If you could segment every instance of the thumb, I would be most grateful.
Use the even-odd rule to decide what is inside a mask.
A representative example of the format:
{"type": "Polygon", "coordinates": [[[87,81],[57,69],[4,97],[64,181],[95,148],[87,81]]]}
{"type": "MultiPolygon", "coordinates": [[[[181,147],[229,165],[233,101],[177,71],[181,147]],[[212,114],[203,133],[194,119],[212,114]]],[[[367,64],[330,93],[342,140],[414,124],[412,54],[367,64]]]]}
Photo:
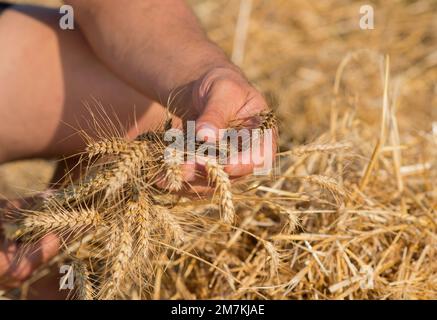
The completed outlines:
{"type": "Polygon", "coordinates": [[[203,111],[196,121],[196,131],[197,139],[201,141],[207,141],[211,142],[216,141],[219,137],[219,129],[223,129],[227,127],[232,116],[232,108],[225,104],[223,100],[213,100],[208,102],[203,111]]]}

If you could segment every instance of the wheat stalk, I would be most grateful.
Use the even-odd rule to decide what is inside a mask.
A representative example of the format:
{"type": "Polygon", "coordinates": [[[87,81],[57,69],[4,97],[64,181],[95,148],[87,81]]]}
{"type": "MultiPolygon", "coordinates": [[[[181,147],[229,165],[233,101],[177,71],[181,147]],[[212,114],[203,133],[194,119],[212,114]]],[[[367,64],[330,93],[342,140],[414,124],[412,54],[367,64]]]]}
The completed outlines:
{"type": "Polygon", "coordinates": [[[86,148],[86,152],[90,158],[97,156],[112,155],[116,155],[126,150],[126,140],[119,138],[108,138],[99,141],[90,143],[86,148]]]}

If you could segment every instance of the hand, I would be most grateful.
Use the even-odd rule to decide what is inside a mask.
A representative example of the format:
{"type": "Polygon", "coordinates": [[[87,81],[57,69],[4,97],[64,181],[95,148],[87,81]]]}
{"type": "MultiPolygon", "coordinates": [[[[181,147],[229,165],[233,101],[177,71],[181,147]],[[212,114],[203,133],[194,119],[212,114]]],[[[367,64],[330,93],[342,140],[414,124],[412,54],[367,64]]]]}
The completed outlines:
{"type": "Polygon", "coordinates": [[[6,215],[11,215],[16,209],[21,207],[26,203],[24,200],[18,201],[10,201],[0,200],[0,289],[9,289],[20,286],[23,281],[27,279],[38,266],[50,260],[58,251],[60,243],[58,238],[53,235],[48,235],[44,237],[35,244],[24,246],[16,242],[10,241],[1,236],[1,223],[6,215]]]}
{"type": "MultiPolygon", "coordinates": [[[[192,89],[192,98],[191,105],[198,116],[196,120],[196,134],[201,135],[206,134],[203,140],[209,140],[207,132],[213,132],[216,138],[218,135],[218,130],[227,128],[232,121],[249,118],[255,116],[261,112],[268,110],[267,103],[263,97],[245,78],[236,68],[213,68],[202,77],[194,82],[192,89]]],[[[202,172],[203,167],[200,163],[184,165],[184,175],[187,181],[198,192],[202,192],[200,186],[205,185],[205,179],[196,177],[195,172],[202,172]]],[[[254,162],[247,164],[229,164],[225,166],[225,171],[233,178],[246,175],[252,173],[254,169],[254,162]]],[[[271,151],[273,160],[276,147],[275,135],[273,135],[271,150],[264,150],[262,145],[261,155],[271,151]]]]}

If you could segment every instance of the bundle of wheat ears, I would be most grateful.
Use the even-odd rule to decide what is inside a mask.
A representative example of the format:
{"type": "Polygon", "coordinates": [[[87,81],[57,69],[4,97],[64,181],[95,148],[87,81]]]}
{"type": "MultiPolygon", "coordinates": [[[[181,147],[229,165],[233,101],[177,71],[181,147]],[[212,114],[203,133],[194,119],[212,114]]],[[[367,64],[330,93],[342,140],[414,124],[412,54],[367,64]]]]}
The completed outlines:
{"type": "MultiPolygon", "coordinates": [[[[133,142],[114,136],[97,140],[89,140],[82,162],[86,161],[84,177],[47,196],[32,209],[22,211],[18,220],[20,236],[27,241],[32,242],[50,233],[56,234],[63,239],[66,252],[73,243],[80,242],[80,250],[76,250],[76,254],[70,252],[75,280],[75,297],[82,299],[107,299],[141,297],[145,296],[153,278],[156,257],[165,249],[181,247],[190,235],[189,229],[196,229],[196,219],[175,215],[171,210],[175,203],[171,198],[171,192],[181,191],[184,186],[181,165],[187,155],[175,149],[169,149],[176,154],[166,159],[164,155],[168,144],[164,140],[165,131],[171,129],[172,121],[167,120],[160,131],[148,132],[139,136],[133,142]],[[160,189],[155,186],[163,180],[167,188],[160,189]]],[[[235,211],[230,178],[216,157],[208,160],[205,165],[208,184],[213,187],[219,213],[219,220],[226,225],[232,225],[235,220],[235,211]]],[[[275,129],[275,117],[271,111],[261,113],[255,116],[259,130],[275,129]]],[[[266,243],[268,250],[274,252],[272,244],[266,243]]],[[[329,180],[322,184],[330,185],[329,180]]]]}

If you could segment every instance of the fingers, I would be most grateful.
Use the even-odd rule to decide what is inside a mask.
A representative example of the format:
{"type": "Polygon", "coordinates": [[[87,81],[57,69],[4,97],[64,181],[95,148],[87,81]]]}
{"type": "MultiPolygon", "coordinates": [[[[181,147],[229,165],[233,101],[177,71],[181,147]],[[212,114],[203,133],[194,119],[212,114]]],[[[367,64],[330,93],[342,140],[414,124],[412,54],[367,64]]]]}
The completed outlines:
{"type": "Polygon", "coordinates": [[[24,199],[16,199],[12,200],[0,199],[0,226],[4,219],[5,220],[9,218],[13,218],[16,213],[17,209],[21,208],[25,203],[26,205],[26,200],[24,199]]]}
{"type": "Polygon", "coordinates": [[[215,190],[214,186],[211,186],[204,177],[198,177],[193,181],[189,183],[187,183],[185,187],[185,188],[178,194],[182,196],[193,197],[193,196],[198,197],[207,196],[213,194],[215,190]]]}
{"type": "Polygon", "coordinates": [[[49,261],[52,257],[56,255],[59,249],[60,243],[59,238],[54,235],[47,235],[35,244],[24,248],[23,245],[18,245],[17,243],[4,241],[0,249],[0,287],[7,288],[12,288],[20,285],[21,282],[27,279],[38,266],[49,261]]]}
{"type": "Polygon", "coordinates": [[[251,174],[267,174],[271,172],[276,153],[277,144],[274,131],[269,132],[271,133],[266,133],[259,139],[255,139],[252,143],[250,148],[238,154],[236,159],[230,159],[228,164],[224,167],[225,172],[232,177],[239,177],[251,174]]]}
{"type": "MultiPolygon", "coordinates": [[[[41,239],[35,244],[25,246],[2,238],[0,234],[0,288],[13,288],[20,285],[23,280],[27,279],[38,266],[46,262],[55,255],[56,255],[59,249],[60,243],[59,239],[54,235],[48,235],[41,239]]],[[[35,202],[37,197],[12,200],[1,200],[0,203],[1,212],[0,217],[0,225],[3,220],[13,219],[16,214],[18,209],[26,206],[30,206],[35,202]]]]}
{"type": "Polygon", "coordinates": [[[30,208],[41,200],[47,198],[52,192],[50,189],[45,191],[37,194],[31,197],[9,200],[4,199],[0,199],[0,225],[3,220],[13,219],[18,216],[18,211],[22,208],[30,208]]]}

